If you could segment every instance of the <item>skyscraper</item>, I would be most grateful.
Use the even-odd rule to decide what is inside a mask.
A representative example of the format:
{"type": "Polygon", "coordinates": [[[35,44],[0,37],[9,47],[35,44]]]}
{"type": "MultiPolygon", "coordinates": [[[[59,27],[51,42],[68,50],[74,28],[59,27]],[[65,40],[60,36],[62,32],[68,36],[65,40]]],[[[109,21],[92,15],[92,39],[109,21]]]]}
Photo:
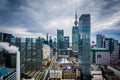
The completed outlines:
{"type": "Polygon", "coordinates": [[[50,36],[49,43],[50,48],[54,47],[53,46],[52,36],[50,36]]]}
{"type": "Polygon", "coordinates": [[[97,34],[96,37],[96,47],[99,48],[104,48],[105,46],[105,39],[104,35],[101,34],[97,34]]]}
{"type": "Polygon", "coordinates": [[[57,47],[58,53],[60,56],[60,53],[61,55],[60,50],[64,49],[64,31],[62,30],[58,30],[57,28],[57,47]]]}
{"type": "Polygon", "coordinates": [[[42,41],[41,37],[38,37],[36,40],[35,47],[36,45],[36,58],[33,59],[37,61],[35,61],[36,63],[36,71],[43,70],[41,69],[42,65],[41,66],[43,59],[42,46],[42,41]]]}
{"type": "Polygon", "coordinates": [[[114,50],[114,38],[106,38],[105,41],[105,48],[109,49],[110,50],[110,54],[112,54],[114,50]]]}
{"type": "Polygon", "coordinates": [[[78,25],[77,16],[77,12],[76,10],[75,17],[75,21],[74,22],[75,26],[73,26],[72,31],[72,50],[75,56],[76,54],[77,56],[78,50],[78,32],[79,34],[77,23],[78,25]]]}
{"type": "Polygon", "coordinates": [[[57,30],[57,48],[60,49],[64,49],[64,31],[62,30],[57,30]]]}
{"type": "Polygon", "coordinates": [[[111,64],[116,64],[119,58],[118,55],[119,57],[119,51],[118,40],[116,40],[113,38],[106,38],[105,41],[105,48],[107,48],[110,52],[110,58],[111,62],[110,60],[111,64]]]}
{"type": "Polygon", "coordinates": [[[64,47],[65,49],[69,48],[69,36],[65,36],[64,39],[64,47]]]}
{"type": "Polygon", "coordinates": [[[81,17],[79,19],[79,38],[80,36],[79,41],[79,61],[78,59],[79,63],[82,73],[83,77],[82,75],[83,80],[91,80],[90,74],[91,76],[90,65],[90,51],[91,53],[90,44],[90,29],[91,25],[90,18],[90,14],[85,14],[81,15],[81,17]]]}

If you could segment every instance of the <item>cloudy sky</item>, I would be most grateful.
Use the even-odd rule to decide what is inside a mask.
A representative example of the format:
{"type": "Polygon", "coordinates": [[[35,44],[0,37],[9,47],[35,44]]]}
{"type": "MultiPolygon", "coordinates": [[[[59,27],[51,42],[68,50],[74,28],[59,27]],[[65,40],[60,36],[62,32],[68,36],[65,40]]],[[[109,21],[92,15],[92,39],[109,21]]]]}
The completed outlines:
{"type": "Polygon", "coordinates": [[[74,19],[75,11],[76,7],[78,11],[78,16],[79,18],[81,14],[91,14],[91,35],[92,40],[96,40],[95,39],[96,34],[102,33],[108,37],[112,37],[120,41],[120,0],[0,0],[0,32],[4,32],[11,33],[15,36],[24,37],[39,37],[37,36],[45,37],[46,33],[48,33],[54,37],[56,37],[57,29],[64,29],[65,36],[69,36],[71,37],[72,27],[74,24],[74,19]]]}

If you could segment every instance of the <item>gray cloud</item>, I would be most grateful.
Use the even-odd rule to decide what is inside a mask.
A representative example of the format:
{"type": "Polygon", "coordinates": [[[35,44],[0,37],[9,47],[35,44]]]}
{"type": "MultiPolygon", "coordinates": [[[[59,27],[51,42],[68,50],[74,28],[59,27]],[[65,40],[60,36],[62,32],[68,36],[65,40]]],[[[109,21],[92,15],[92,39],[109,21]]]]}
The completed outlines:
{"type": "Polygon", "coordinates": [[[120,1],[118,0],[104,0],[105,5],[103,7],[102,5],[102,10],[101,11],[102,15],[109,15],[109,16],[113,15],[117,12],[120,11],[119,5],[120,7],[120,1]]]}
{"type": "MultiPolygon", "coordinates": [[[[56,0],[58,1],[54,0],[1,0],[0,3],[0,26],[1,30],[0,31],[4,31],[2,29],[3,26],[8,28],[19,27],[22,29],[27,29],[26,32],[31,33],[33,33],[30,35],[34,35],[40,33],[41,33],[44,35],[47,33],[49,33],[54,36],[56,36],[56,30],[57,28],[64,29],[65,31],[65,35],[69,35],[71,38],[72,25],[73,27],[75,9],[77,6],[78,12],[78,17],[82,14],[86,13],[90,13],[91,14],[91,18],[92,26],[91,24],[92,30],[92,38],[94,38],[96,34],[107,29],[109,29],[113,30],[118,29],[117,33],[120,29],[120,22],[119,24],[120,18],[120,9],[119,10],[120,1],[118,0],[56,0]]],[[[115,34],[111,36],[114,36],[119,34],[115,34]]],[[[107,34],[106,32],[105,34],[107,34]]]]}
{"type": "Polygon", "coordinates": [[[119,37],[120,33],[120,30],[113,30],[107,29],[105,30],[96,32],[95,34],[102,34],[106,36],[106,37],[115,38],[115,39],[120,41],[120,35],[119,37]]]}

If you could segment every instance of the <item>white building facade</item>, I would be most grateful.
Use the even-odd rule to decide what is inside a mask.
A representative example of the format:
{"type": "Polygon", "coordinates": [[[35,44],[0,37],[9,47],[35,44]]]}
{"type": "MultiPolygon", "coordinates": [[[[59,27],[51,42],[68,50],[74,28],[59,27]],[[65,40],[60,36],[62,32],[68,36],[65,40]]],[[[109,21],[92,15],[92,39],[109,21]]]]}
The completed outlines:
{"type": "Polygon", "coordinates": [[[42,52],[43,50],[43,59],[45,59],[50,58],[50,54],[51,50],[50,52],[50,46],[48,45],[43,45],[42,52]]]}
{"type": "Polygon", "coordinates": [[[110,64],[110,53],[108,49],[102,48],[92,48],[91,53],[91,63],[94,63],[98,65],[106,65],[110,64]]]}

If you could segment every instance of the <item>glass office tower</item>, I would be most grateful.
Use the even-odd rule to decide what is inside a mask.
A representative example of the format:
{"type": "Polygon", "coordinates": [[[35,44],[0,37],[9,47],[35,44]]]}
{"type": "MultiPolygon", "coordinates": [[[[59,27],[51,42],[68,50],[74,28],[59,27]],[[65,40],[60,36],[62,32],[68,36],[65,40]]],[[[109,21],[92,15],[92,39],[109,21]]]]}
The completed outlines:
{"type": "Polygon", "coordinates": [[[79,31],[78,30],[78,26],[76,25],[77,26],[73,26],[72,31],[72,47],[73,53],[78,53],[78,35],[79,31]]]}
{"type": "Polygon", "coordinates": [[[101,34],[97,34],[96,37],[96,47],[99,48],[104,48],[105,46],[105,36],[101,34]]]}
{"type": "Polygon", "coordinates": [[[83,80],[91,80],[91,76],[89,75],[91,75],[90,66],[90,51],[91,53],[90,44],[90,31],[91,25],[90,18],[90,14],[85,14],[81,15],[81,17],[79,19],[79,61],[78,59],[80,67],[82,72],[82,76],[83,80]]]}
{"type": "Polygon", "coordinates": [[[78,30],[78,26],[77,15],[77,11],[76,9],[75,17],[75,21],[74,22],[75,26],[73,26],[72,31],[72,50],[74,55],[78,55],[78,38],[79,40],[78,35],[79,31],[78,30]]]}
{"type": "Polygon", "coordinates": [[[64,49],[64,30],[57,30],[57,45],[58,49],[64,49]]]}
{"type": "Polygon", "coordinates": [[[64,47],[65,49],[69,48],[69,36],[65,36],[64,39],[64,47]]]}

